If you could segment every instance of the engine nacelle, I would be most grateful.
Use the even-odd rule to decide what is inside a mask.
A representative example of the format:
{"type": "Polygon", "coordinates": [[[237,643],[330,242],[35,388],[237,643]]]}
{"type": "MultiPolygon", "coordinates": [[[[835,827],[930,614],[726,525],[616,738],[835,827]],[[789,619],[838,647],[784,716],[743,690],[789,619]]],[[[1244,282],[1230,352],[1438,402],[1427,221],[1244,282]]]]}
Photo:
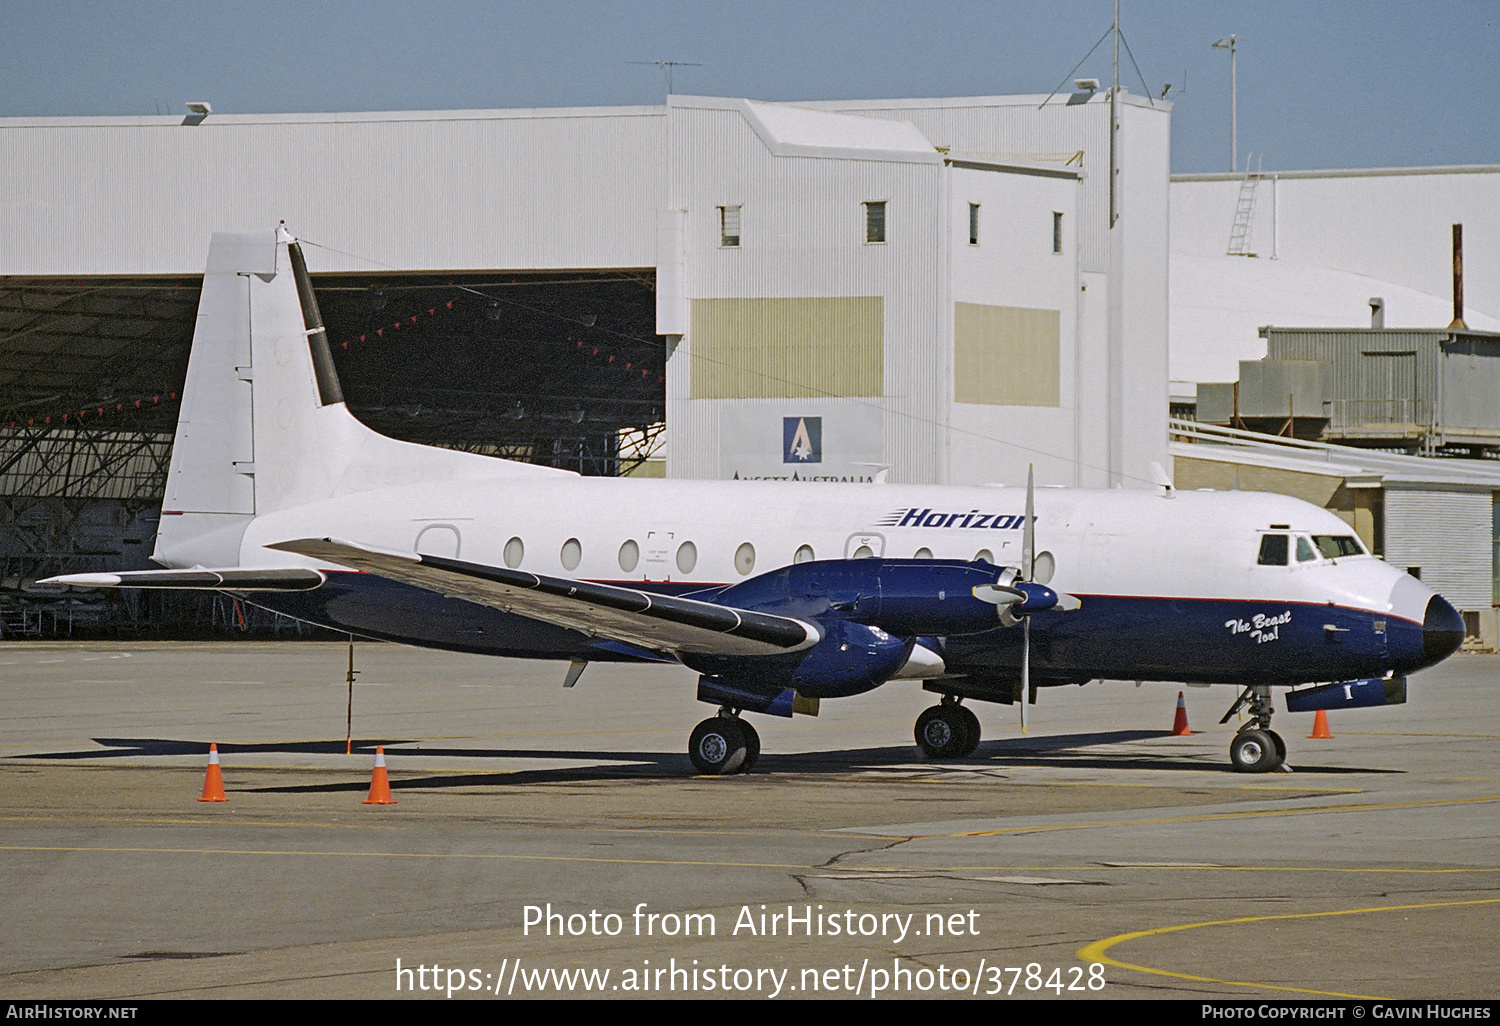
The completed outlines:
{"type": "Polygon", "coordinates": [[[865,559],[816,561],[791,565],[722,590],[709,601],[822,623],[836,620],[876,627],[892,635],[908,638],[920,635],[945,636],[978,633],[1001,626],[998,606],[975,597],[975,587],[995,585],[1007,572],[986,562],[923,560],[865,559]]]}
{"type": "MultiPolygon", "coordinates": [[[[750,658],[683,653],[682,662],[722,688],[727,696],[741,690],[748,694],[776,695],[786,688],[810,698],[846,697],[870,691],[890,679],[908,660],[914,639],[895,637],[880,628],[835,619],[819,625],[825,635],[814,647],[791,656],[750,658]]],[[[740,707],[753,708],[747,701],[740,707]]]]}

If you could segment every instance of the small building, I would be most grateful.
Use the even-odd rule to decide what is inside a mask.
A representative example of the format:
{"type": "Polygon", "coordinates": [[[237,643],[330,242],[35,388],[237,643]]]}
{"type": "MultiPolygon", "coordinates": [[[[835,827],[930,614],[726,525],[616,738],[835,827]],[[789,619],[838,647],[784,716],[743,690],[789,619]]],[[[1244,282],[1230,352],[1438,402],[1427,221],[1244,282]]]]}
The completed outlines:
{"type": "Polygon", "coordinates": [[[1260,330],[1269,354],[1261,361],[1241,361],[1239,381],[1198,385],[1197,421],[1361,447],[1402,449],[1412,453],[1482,456],[1500,454],[1500,334],[1459,329],[1348,329],[1267,327],[1260,330]]]}

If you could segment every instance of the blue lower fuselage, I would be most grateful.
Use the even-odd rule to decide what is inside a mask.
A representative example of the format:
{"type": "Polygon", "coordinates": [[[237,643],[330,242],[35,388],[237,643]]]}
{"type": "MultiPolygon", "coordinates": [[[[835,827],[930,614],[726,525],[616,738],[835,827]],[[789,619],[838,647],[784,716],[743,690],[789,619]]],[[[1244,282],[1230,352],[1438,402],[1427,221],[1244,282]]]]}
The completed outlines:
{"type": "MultiPolygon", "coordinates": [[[[1179,598],[1083,595],[1080,610],[1036,614],[1031,631],[1031,672],[1037,685],[1079,683],[1098,678],[1212,683],[1286,685],[1407,673],[1442,660],[1462,639],[1462,620],[1446,601],[1434,595],[1422,623],[1372,611],[1311,603],[1179,598]]],[[[367,574],[334,571],[319,590],[254,596],[257,605],[341,632],[447,650],[508,657],[601,661],[671,661],[668,657],[628,644],[589,637],[579,632],[367,574]]],[[[949,673],[998,678],[1015,677],[1021,664],[1022,630],[1012,627],[944,639],[941,651],[949,673]]],[[[648,585],[631,581],[631,586],[678,594],[703,591],[703,585],[648,585]]]]}

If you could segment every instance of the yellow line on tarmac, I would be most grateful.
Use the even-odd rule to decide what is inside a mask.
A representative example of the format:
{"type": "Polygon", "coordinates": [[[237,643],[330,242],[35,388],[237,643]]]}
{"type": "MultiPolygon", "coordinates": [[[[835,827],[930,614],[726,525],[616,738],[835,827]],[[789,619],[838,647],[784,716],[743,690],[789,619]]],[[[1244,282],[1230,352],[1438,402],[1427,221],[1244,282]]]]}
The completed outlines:
{"type": "Polygon", "coordinates": [[[108,853],[320,857],[363,857],[409,859],[440,859],[565,862],[576,863],[636,865],[691,866],[738,868],[809,870],[819,868],[813,865],[699,860],[641,859],[487,853],[446,853],[358,851],[281,850],[88,846],[54,846],[2,845],[0,852],[108,853]]]}
{"type": "Polygon", "coordinates": [[[1471,798],[1433,800],[1399,803],[1336,805],[1290,809],[1260,809],[1235,812],[1136,820],[1041,825],[933,835],[917,835],[914,839],[922,840],[949,837],[983,837],[1053,831],[1200,822],[1271,816],[1292,816],[1324,813],[1378,811],[1500,801],[1500,795],[1471,798]]]}
{"type": "MultiPolygon", "coordinates": [[[[1336,866],[1273,866],[1158,863],[1141,862],[1127,865],[1067,865],[1030,866],[1008,865],[931,867],[889,867],[893,869],[920,870],[957,873],[1038,871],[1092,873],[1144,870],[1160,871],[1254,873],[1324,873],[1422,875],[1488,874],[1500,872],[1500,866],[1445,868],[1392,868],[1336,866]]],[[[830,872],[843,871],[853,873],[881,867],[827,867],[830,872]]]]}
{"type": "Polygon", "coordinates": [[[1363,908],[1314,913],[1268,915],[1178,925],[1128,933],[1097,941],[1078,950],[1076,955],[1081,961],[1099,963],[1146,973],[1200,982],[1359,1000],[1383,1000],[1378,997],[1244,981],[1228,980],[1164,970],[1118,961],[1104,954],[1109,948],[1126,941],[1205,927],[1236,925],[1262,922],[1320,918],[1370,913],[1491,904],[1500,903],[1500,898],[1363,908]]]}

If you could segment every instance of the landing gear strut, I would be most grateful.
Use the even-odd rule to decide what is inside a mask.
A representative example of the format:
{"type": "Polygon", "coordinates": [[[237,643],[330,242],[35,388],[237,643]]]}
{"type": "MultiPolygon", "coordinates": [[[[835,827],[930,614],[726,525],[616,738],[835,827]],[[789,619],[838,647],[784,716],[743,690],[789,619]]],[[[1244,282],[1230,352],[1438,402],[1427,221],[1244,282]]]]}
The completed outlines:
{"type": "Polygon", "coordinates": [[[917,719],[914,732],[916,742],[928,759],[960,758],[973,754],[981,740],[981,726],[977,717],[972,711],[961,705],[953,695],[943,696],[942,703],[924,710],[917,719]]]}
{"type": "Polygon", "coordinates": [[[720,709],[719,714],[699,723],[692,732],[689,743],[689,756],[698,772],[708,775],[724,775],[751,771],[758,760],[761,748],[759,736],[752,725],[739,717],[737,710],[725,706],[720,709]]]}
{"type": "Polygon", "coordinates": [[[1242,708],[1247,709],[1252,720],[1238,731],[1230,746],[1231,764],[1236,772],[1251,773],[1271,772],[1284,764],[1286,757],[1286,745],[1280,735],[1270,729],[1273,708],[1269,686],[1248,686],[1221,720],[1221,725],[1242,708]]]}

